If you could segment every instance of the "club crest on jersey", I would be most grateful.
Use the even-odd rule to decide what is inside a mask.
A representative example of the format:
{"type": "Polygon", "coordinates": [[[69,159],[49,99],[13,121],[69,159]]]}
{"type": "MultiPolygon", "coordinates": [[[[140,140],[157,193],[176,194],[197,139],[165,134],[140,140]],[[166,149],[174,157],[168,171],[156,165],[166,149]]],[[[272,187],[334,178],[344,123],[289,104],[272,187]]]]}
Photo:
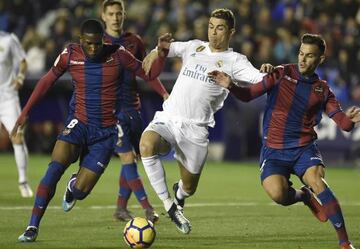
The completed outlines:
{"type": "Polygon", "coordinates": [[[204,50],[205,48],[206,47],[202,45],[196,48],[196,52],[200,52],[204,50]]]}
{"type": "Polygon", "coordinates": [[[220,60],[215,63],[216,67],[220,68],[221,67],[224,65],[224,61],[222,60],[220,60]]]}
{"type": "Polygon", "coordinates": [[[314,88],[314,92],[319,95],[321,95],[322,94],[324,90],[322,86],[317,86],[314,88]]]}

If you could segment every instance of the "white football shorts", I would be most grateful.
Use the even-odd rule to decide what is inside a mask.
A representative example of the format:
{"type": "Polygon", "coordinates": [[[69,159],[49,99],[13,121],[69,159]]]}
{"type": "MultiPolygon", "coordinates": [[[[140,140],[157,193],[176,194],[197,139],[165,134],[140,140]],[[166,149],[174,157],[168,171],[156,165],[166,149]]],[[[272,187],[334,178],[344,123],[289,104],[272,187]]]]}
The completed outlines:
{"type": "Polygon", "coordinates": [[[14,97],[10,99],[6,99],[5,101],[1,101],[1,97],[0,100],[0,123],[2,123],[5,127],[9,134],[11,132],[14,126],[16,121],[20,114],[21,110],[18,96],[14,96],[14,97]]]}
{"type": "Polygon", "coordinates": [[[202,126],[191,122],[191,121],[182,119],[178,117],[172,117],[161,111],[157,111],[153,119],[143,132],[150,130],[155,132],[172,145],[170,146],[175,149],[175,153],[174,157],[192,174],[197,174],[201,173],[203,167],[208,153],[208,146],[209,142],[208,137],[208,130],[207,126],[202,126]]]}

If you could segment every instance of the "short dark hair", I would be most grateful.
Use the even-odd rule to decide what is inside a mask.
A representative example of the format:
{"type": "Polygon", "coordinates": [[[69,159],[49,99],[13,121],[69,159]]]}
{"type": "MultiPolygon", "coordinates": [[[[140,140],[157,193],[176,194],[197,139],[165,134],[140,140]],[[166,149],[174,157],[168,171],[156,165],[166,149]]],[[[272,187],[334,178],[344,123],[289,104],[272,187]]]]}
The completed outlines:
{"type": "Polygon", "coordinates": [[[308,44],[312,44],[317,45],[322,55],[323,53],[324,55],[326,48],[326,43],[324,39],[321,35],[316,34],[312,34],[306,33],[301,38],[301,43],[308,44]]]}
{"type": "Polygon", "coordinates": [[[123,10],[125,9],[124,2],[123,0],[104,0],[102,4],[102,11],[105,12],[105,11],[108,6],[116,5],[116,4],[120,5],[123,10]]]}
{"type": "Polygon", "coordinates": [[[231,29],[235,27],[235,18],[233,12],[229,9],[223,8],[219,8],[221,9],[216,9],[211,13],[211,17],[217,18],[225,20],[230,30],[231,29]]]}
{"type": "Polygon", "coordinates": [[[99,34],[103,35],[104,33],[104,29],[100,21],[99,21],[95,19],[87,19],[81,24],[81,28],[80,30],[81,34],[87,33],[94,34],[99,34]]]}

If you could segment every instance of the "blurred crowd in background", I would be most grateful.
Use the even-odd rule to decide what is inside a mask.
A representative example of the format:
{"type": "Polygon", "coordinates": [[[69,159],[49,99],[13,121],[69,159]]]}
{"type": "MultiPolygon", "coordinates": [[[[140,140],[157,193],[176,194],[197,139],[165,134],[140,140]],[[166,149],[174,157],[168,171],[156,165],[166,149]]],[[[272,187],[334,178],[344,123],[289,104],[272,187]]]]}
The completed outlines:
{"type": "MultiPolygon", "coordinates": [[[[224,7],[230,8],[236,16],[236,33],[231,45],[235,51],[245,54],[254,65],[258,66],[265,62],[276,64],[296,62],[299,37],[303,32],[321,33],[325,38],[328,46],[327,51],[327,62],[319,69],[319,74],[330,83],[333,89],[341,101],[354,100],[360,100],[360,75],[358,71],[360,67],[360,0],[325,0],[321,1],[297,0],[268,1],[264,0],[203,0],[199,1],[189,0],[125,0],[126,8],[125,30],[137,33],[144,39],[147,48],[152,48],[156,42],[156,37],[166,32],[172,32],[176,40],[200,39],[207,40],[207,26],[209,13],[215,8],[224,7]]],[[[99,17],[101,10],[101,0],[62,0],[58,1],[36,0],[0,0],[0,29],[13,32],[19,36],[27,53],[30,64],[29,74],[40,74],[50,67],[58,54],[67,42],[78,40],[79,30],[79,25],[84,19],[89,18],[99,17]]],[[[180,68],[176,61],[166,67],[166,71],[175,72],[180,68]]]]}
{"type": "MultiPolygon", "coordinates": [[[[351,101],[360,102],[360,0],[325,0],[321,1],[297,0],[268,1],[264,0],[154,0],[124,0],[126,9],[125,30],[139,34],[143,39],[147,48],[151,49],[155,46],[158,36],[167,32],[171,32],[176,40],[183,40],[196,39],[207,40],[207,29],[209,13],[216,8],[227,8],[232,9],[236,17],[236,32],[231,44],[234,50],[247,56],[254,66],[258,67],[265,62],[275,64],[296,62],[300,36],[306,32],[322,34],[327,43],[327,60],[318,70],[319,75],[328,82],[338,98],[342,103],[351,101]]],[[[51,67],[57,56],[68,42],[74,42],[78,41],[80,23],[87,18],[100,18],[102,0],[61,0],[57,1],[41,0],[0,0],[0,29],[15,33],[21,41],[26,52],[29,65],[28,75],[40,76],[51,67]]],[[[179,61],[173,60],[167,64],[165,71],[174,74],[174,79],[181,66],[179,61]]]]}

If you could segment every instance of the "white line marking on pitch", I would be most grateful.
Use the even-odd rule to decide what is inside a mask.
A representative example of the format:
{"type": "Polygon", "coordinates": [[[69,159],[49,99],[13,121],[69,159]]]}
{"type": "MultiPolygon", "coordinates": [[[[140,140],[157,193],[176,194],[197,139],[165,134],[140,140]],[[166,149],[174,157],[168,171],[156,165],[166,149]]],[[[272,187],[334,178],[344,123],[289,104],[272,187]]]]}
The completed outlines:
{"type": "MultiPolygon", "coordinates": [[[[216,207],[245,206],[261,206],[278,205],[272,202],[270,203],[248,202],[229,202],[227,203],[188,203],[187,202],[186,207],[216,207]]],[[[77,209],[115,209],[115,205],[93,205],[89,206],[77,206],[73,208],[77,209]]],[[[0,206],[0,210],[30,210],[34,207],[30,206],[0,206]]],[[[360,206],[360,202],[344,202],[340,204],[342,205],[340,206],[360,206]]],[[[62,209],[59,204],[59,206],[50,206],[46,209],[62,209]]],[[[141,208],[140,205],[129,205],[129,208],[141,208]]],[[[152,205],[157,208],[162,207],[162,205],[152,205]]],[[[297,205],[302,205],[302,203],[298,203],[297,205]]]]}

